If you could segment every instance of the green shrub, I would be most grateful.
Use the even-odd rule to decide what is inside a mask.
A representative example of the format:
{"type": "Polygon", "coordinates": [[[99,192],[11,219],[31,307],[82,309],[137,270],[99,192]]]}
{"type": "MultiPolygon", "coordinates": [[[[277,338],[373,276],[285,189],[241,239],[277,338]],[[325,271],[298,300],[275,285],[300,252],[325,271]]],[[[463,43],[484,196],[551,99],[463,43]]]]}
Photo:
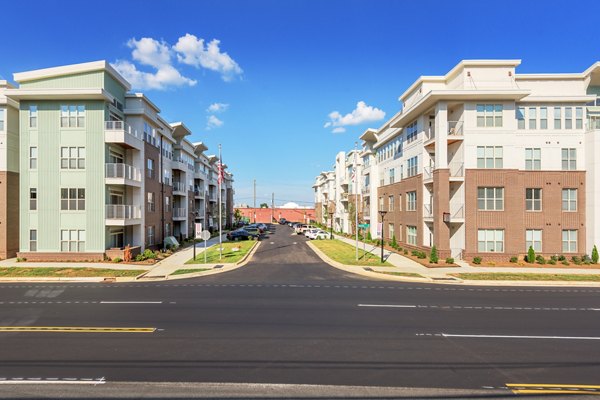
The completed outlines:
{"type": "Polygon", "coordinates": [[[425,259],[427,257],[425,252],[418,252],[417,258],[421,259],[425,259]]]}
{"type": "Polygon", "coordinates": [[[135,260],[136,262],[140,262],[145,260],[144,255],[142,254],[138,254],[137,256],[136,254],[135,260]]]}
{"type": "Polygon", "coordinates": [[[539,255],[537,256],[536,257],[536,262],[541,265],[547,264],[546,263],[546,261],[543,256],[539,255]]]}
{"type": "Polygon", "coordinates": [[[591,264],[592,259],[588,256],[590,255],[585,254],[582,258],[582,262],[591,264]]]}
{"type": "Polygon", "coordinates": [[[114,263],[118,263],[122,262],[122,259],[120,257],[116,257],[112,260],[114,263]]]}
{"type": "Polygon", "coordinates": [[[390,244],[392,248],[396,248],[398,246],[397,243],[396,238],[394,233],[392,236],[391,242],[390,244]]]}
{"type": "Polygon", "coordinates": [[[398,251],[402,252],[403,250],[403,248],[399,246],[398,245],[398,249],[397,247],[398,251]]]}
{"type": "Polygon", "coordinates": [[[404,255],[408,255],[408,250],[404,249],[406,250],[403,251],[404,255]]]}
{"type": "Polygon", "coordinates": [[[445,264],[454,264],[454,258],[450,257],[446,258],[445,262],[447,263],[445,264]]]}
{"type": "Polygon", "coordinates": [[[572,258],[572,262],[577,265],[580,265],[582,261],[580,257],[578,256],[573,256],[572,258]]]}
{"type": "Polygon", "coordinates": [[[569,262],[565,259],[564,258],[561,262],[563,265],[568,266],[569,264],[569,262]]]}
{"type": "Polygon", "coordinates": [[[438,263],[438,255],[436,245],[432,246],[430,256],[430,262],[433,263],[438,263]]]}
{"type": "Polygon", "coordinates": [[[550,260],[555,261],[555,262],[558,261],[558,256],[554,255],[553,254],[550,258],[550,260]]]}
{"type": "Polygon", "coordinates": [[[518,257],[514,256],[510,258],[510,263],[517,263],[518,261],[518,257]]]}
{"type": "Polygon", "coordinates": [[[144,260],[145,259],[155,259],[157,258],[157,254],[151,250],[150,249],[146,249],[143,253],[144,260]]]}
{"type": "Polygon", "coordinates": [[[17,262],[25,262],[27,259],[23,257],[17,257],[17,262]]]}
{"type": "Polygon", "coordinates": [[[593,264],[597,264],[599,260],[599,254],[596,245],[594,245],[592,251],[592,257],[591,255],[592,262],[593,264]]]}
{"type": "Polygon", "coordinates": [[[548,262],[548,264],[552,265],[556,265],[556,260],[550,259],[548,262]]]}
{"type": "Polygon", "coordinates": [[[591,260],[585,260],[583,263],[586,265],[591,265],[591,260]]]}
{"type": "Polygon", "coordinates": [[[416,250],[412,250],[411,253],[411,255],[417,257],[419,253],[420,252],[416,250]]]}
{"type": "Polygon", "coordinates": [[[530,246],[528,250],[527,258],[527,262],[530,263],[534,263],[536,258],[535,253],[535,252],[532,246],[530,246]]]}
{"type": "Polygon", "coordinates": [[[372,236],[370,230],[369,230],[367,234],[367,241],[370,241],[368,242],[372,241],[372,236]]]}
{"type": "Polygon", "coordinates": [[[477,265],[481,264],[482,258],[478,256],[477,256],[473,258],[473,263],[477,265]]]}
{"type": "Polygon", "coordinates": [[[558,261],[561,261],[562,262],[566,260],[566,257],[563,255],[559,255],[558,257],[558,261]]]}

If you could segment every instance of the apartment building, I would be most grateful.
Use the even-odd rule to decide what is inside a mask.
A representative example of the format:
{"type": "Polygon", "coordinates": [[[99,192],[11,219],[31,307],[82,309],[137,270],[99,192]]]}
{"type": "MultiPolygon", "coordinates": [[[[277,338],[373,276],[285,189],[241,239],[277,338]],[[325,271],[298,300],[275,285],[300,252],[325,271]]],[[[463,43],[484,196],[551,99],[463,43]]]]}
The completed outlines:
{"type": "Polygon", "coordinates": [[[377,129],[368,129],[360,136],[363,145],[362,204],[369,209],[362,218],[370,223],[373,236],[383,234],[386,241],[393,236],[405,247],[428,251],[435,244],[441,257],[470,258],[480,256],[487,260],[503,260],[525,254],[530,246],[543,255],[563,254],[568,255],[590,254],[592,246],[600,243],[598,188],[599,166],[593,155],[599,150],[600,112],[600,62],[581,73],[563,74],[516,74],[520,60],[464,60],[444,76],[421,76],[399,97],[403,109],[377,129]],[[385,211],[382,225],[379,210],[385,211]]]}
{"type": "Polygon", "coordinates": [[[18,251],[19,237],[19,140],[19,106],[18,102],[6,96],[5,91],[14,87],[5,80],[0,80],[0,259],[14,257],[18,251]]]}
{"type": "Polygon", "coordinates": [[[130,93],[130,84],[105,61],[100,61],[13,74],[20,87],[6,90],[6,96],[19,104],[19,197],[22,205],[19,211],[19,255],[30,260],[99,260],[123,256],[124,248],[130,246],[134,255],[147,248],[162,248],[170,236],[180,240],[193,235],[195,216],[193,210],[195,198],[194,188],[196,149],[186,137],[193,133],[181,122],[169,123],[160,116],[160,109],[142,93],[130,93]]]}

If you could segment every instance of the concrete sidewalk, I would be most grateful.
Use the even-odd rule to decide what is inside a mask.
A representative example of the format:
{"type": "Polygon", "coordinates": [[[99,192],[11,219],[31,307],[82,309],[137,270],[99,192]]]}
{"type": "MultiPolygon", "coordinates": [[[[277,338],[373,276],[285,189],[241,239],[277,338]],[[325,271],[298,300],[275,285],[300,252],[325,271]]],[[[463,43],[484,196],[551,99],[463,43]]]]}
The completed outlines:
{"type": "MultiPolygon", "coordinates": [[[[547,274],[565,274],[600,275],[600,269],[588,269],[568,267],[569,268],[554,268],[502,267],[480,267],[472,266],[465,262],[456,261],[460,264],[456,267],[442,268],[428,268],[409,258],[388,250],[384,250],[384,258],[394,267],[369,267],[375,271],[389,272],[416,273],[431,279],[449,279],[449,274],[464,273],[524,273],[547,274]]],[[[380,256],[381,249],[373,244],[369,244],[359,241],[359,248],[380,256]]],[[[337,239],[355,247],[355,240],[336,235],[333,236],[337,239]]],[[[550,283],[557,281],[542,281],[550,283]]]]}

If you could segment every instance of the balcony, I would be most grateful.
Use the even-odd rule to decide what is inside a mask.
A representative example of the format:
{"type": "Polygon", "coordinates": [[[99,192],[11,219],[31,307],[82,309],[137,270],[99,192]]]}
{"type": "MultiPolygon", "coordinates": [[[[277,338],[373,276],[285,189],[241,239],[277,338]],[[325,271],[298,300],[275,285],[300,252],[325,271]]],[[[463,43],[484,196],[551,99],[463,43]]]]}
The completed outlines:
{"type": "Polygon", "coordinates": [[[173,195],[184,196],[186,195],[186,187],[184,183],[176,181],[173,181],[173,195]]]}
{"type": "Polygon", "coordinates": [[[216,193],[210,193],[209,196],[209,201],[212,202],[217,202],[217,197],[216,193]]]}
{"type": "Polygon", "coordinates": [[[427,220],[433,220],[433,209],[432,204],[424,204],[423,213],[423,218],[427,220]]]}
{"type": "Polygon", "coordinates": [[[465,214],[464,205],[462,202],[458,202],[454,203],[450,202],[450,222],[453,223],[464,223],[465,214]]]}
{"type": "Polygon", "coordinates": [[[465,179],[464,178],[465,173],[464,168],[464,163],[462,162],[450,162],[449,165],[449,173],[451,180],[457,181],[465,179]]]}
{"type": "Polygon", "coordinates": [[[204,199],[204,193],[203,189],[195,188],[194,191],[194,197],[197,199],[204,199]]]}
{"type": "Polygon", "coordinates": [[[185,220],[187,216],[187,210],[184,208],[173,208],[172,210],[173,220],[179,220],[177,221],[185,220]]]}
{"type": "Polygon", "coordinates": [[[345,186],[349,185],[349,178],[345,177],[346,178],[340,178],[338,181],[341,186],[345,186]]]}
{"type": "Polygon", "coordinates": [[[105,208],[105,224],[108,226],[123,226],[136,225],[141,224],[141,207],[132,205],[124,205],[108,204],[105,208]]]}
{"type": "Polygon", "coordinates": [[[370,196],[370,186],[365,187],[361,188],[361,192],[363,196],[370,196]]]}
{"type": "Polygon", "coordinates": [[[123,121],[105,121],[105,142],[117,144],[127,148],[133,148],[139,150],[143,150],[143,141],[142,136],[123,121]]]}
{"type": "Polygon", "coordinates": [[[141,187],[141,180],[142,174],[140,170],[130,165],[122,163],[105,163],[105,183],[109,185],[126,185],[138,187],[141,187]]]}
{"type": "Polygon", "coordinates": [[[586,132],[591,132],[596,130],[600,130],[600,116],[596,115],[592,115],[588,114],[588,120],[585,127],[586,128],[586,132]]]}
{"type": "Polygon", "coordinates": [[[194,210],[194,215],[196,220],[203,220],[205,216],[205,212],[204,208],[202,208],[194,210]]]}
{"type": "Polygon", "coordinates": [[[433,127],[428,127],[424,132],[424,144],[423,142],[424,147],[433,146],[435,145],[435,128],[433,127]]]}
{"type": "Polygon", "coordinates": [[[341,194],[340,198],[342,202],[348,202],[348,193],[341,193],[341,194]]]}
{"type": "Polygon", "coordinates": [[[433,183],[433,176],[434,166],[432,166],[431,165],[423,168],[423,183],[425,184],[429,184],[433,183]]]}
{"type": "Polygon", "coordinates": [[[463,121],[448,121],[448,135],[447,139],[449,144],[459,140],[463,140],[463,121]]]}
{"type": "Polygon", "coordinates": [[[188,171],[188,165],[186,161],[184,161],[180,154],[174,154],[173,157],[172,161],[171,166],[173,170],[180,170],[185,172],[188,171]]]}

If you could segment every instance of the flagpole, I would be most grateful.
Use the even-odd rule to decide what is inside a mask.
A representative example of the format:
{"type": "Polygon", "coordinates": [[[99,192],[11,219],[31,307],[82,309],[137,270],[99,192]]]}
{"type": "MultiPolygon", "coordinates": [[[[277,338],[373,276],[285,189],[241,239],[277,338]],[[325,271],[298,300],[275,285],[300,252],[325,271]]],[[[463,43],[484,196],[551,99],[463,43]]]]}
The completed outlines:
{"type": "Polygon", "coordinates": [[[355,232],[356,244],[355,249],[356,257],[356,261],[358,261],[358,204],[358,180],[359,182],[358,176],[357,153],[357,142],[355,142],[354,161],[354,170],[355,170],[354,174],[355,204],[355,232]]]}
{"type": "Polygon", "coordinates": [[[219,149],[219,159],[218,176],[219,198],[218,209],[219,207],[219,245],[220,243],[219,250],[219,258],[221,261],[222,255],[222,198],[222,191],[221,189],[223,177],[223,167],[221,151],[221,143],[218,147],[219,149]]]}

